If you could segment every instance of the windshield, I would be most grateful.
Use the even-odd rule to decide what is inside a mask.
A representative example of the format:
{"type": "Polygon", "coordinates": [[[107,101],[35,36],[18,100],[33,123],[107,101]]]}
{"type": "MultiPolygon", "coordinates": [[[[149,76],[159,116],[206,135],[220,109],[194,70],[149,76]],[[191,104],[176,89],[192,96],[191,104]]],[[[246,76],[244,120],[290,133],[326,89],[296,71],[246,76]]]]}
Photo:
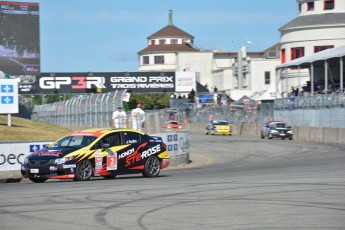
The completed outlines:
{"type": "Polygon", "coordinates": [[[226,121],[214,121],[213,124],[216,125],[228,125],[228,122],[226,121]]]}
{"type": "Polygon", "coordinates": [[[97,137],[91,136],[69,136],[65,137],[60,140],[52,145],[51,147],[72,147],[79,148],[87,146],[95,140],[96,140],[97,137]]]}
{"type": "Polygon", "coordinates": [[[283,123],[277,123],[276,126],[278,128],[287,128],[287,125],[283,123]]]}

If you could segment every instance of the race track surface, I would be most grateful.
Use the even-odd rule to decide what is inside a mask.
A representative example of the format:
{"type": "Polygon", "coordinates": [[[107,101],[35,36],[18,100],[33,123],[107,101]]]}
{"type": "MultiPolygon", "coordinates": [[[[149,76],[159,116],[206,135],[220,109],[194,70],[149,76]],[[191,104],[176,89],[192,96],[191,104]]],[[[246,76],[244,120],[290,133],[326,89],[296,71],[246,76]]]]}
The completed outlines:
{"type": "Polygon", "coordinates": [[[52,229],[94,230],[99,229],[161,229],[186,229],[191,230],[210,229],[263,230],[322,229],[341,230],[345,229],[345,146],[339,144],[319,143],[283,140],[272,140],[235,136],[220,136],[190,135],[191,164],[162,171],[159,178],[145,178],[141,175],[121,176],[111,180],[98,178],[85,182],[76,182],[72,180],[51,180],[41,185],[26,181],[19,183],[0,184],[0,230],[27,229],[45,230],[52,229]]]}

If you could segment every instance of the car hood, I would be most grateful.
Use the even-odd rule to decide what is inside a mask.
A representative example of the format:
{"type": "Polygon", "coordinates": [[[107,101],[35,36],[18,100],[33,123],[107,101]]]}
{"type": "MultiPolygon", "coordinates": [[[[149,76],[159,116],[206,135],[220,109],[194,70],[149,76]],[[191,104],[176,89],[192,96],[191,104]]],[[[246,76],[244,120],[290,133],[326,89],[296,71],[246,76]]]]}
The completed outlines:
{"type": "Polygon", "coordinates": [[[68,154],[77,150],[81,148],[69,147],[52,147],[50,148],[44,148],[37,151],[33,153],[28,156],[28,159],[33,160],[41,159],[45,159],[45,160],[61,158],[68,154]]]}

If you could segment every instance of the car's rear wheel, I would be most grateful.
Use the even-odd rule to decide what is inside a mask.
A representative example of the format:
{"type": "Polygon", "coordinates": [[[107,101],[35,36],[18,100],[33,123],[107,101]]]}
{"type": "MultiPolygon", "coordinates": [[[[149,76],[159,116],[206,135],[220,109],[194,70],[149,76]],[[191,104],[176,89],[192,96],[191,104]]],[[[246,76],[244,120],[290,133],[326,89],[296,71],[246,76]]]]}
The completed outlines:
{"type": "Polygon", "coordinates": [[[29,177],[29,179],[33,182],[38,183],[42,183],[46,181],[48,179],[46,178],[41,178],[33,177],[29,177]]]}
{"type": "Polygon", "coordinates": [[[157,177],[159,175],[161,168],[161,164],[159,158],[156,156],[150,156],[146,161],[144,167],[143,176],[148,177],[157,177]]]}
{"type": "Polygon", "coordinates": [[[93,168],[91,162],[88,160],[81,160],[77,165],[75,173],[75,180],[80,181],[85,181],[90,180],[91,176],[92,176],[92,172],[93,168]]]}

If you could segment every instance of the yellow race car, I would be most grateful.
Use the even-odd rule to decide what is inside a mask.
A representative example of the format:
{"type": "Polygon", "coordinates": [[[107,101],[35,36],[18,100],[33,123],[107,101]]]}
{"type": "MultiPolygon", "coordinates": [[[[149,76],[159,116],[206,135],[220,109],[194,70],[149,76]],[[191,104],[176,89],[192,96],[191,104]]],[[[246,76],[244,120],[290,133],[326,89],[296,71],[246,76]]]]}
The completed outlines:
{"type": "Polygon", "coordinates": [[[148,135],[140,131],[128,129],[88,129],[90,130],[77,131],[65,136],[53,143],[33,153],[26,157],[21,167],[21,172],[23,176],[37,183],[41,183],[49,179],[72,179],[80,181],[90,180],[91,177],[98,176],[106,178],[114,178],[116,175],[138,173],[142,173],[145,177],[155,177],[159,175],[161,169],[168,167],[170,160],[166,145],[163,141],[161,137],[148,135]]]}
{"type": "Polygon", "coordinates": [[[224,120],[211,120],[207,126],[206,125],[205,134],[207,135],[211,134],[212,135],[232,135],[232,131],[231,124],[228,122],[224,120]]]}

